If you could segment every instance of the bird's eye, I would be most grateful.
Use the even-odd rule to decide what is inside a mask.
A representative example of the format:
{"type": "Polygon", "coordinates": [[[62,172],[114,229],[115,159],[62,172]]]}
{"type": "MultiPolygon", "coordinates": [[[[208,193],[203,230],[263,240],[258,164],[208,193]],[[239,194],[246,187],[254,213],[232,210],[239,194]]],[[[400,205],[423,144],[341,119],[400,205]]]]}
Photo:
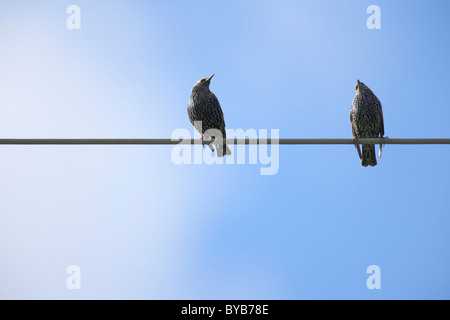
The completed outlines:
{"type": "Polygon", "coordinates": [[[355,89],[358,90],[359,86],[357,85],[356,84],[355,89]]]}
{"type": "Polygon", "coordinates": [[[201,82],[204,82],[205,80],[206,79],[201,79],[201,82]]]}

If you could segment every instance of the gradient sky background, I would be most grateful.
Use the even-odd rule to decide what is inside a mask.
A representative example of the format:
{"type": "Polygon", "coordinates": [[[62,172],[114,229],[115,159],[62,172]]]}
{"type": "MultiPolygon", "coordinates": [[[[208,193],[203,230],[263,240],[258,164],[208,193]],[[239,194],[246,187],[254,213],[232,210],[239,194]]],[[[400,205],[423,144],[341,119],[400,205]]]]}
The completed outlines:
{"type": "MultiPolygon", "coordinates": [[[[450,299],[449,146],[386,146],[377,168],[362,168],[353,145],[339,146],[280,146],[280,170],[276,176],[260,176],[260,165],[174,165],[171,160],[171,146],[0,146],[0,299],[419,299],[450,299]],[[74,264],[81,267],[81,290],[66,289],[66,267],[74,264]],[[381,290],[366,289],[367,267],[374,264],[381,267],[381,290]]],[[[167,138],[179,127],[193,132],[186,110],[191,88],[198,79],[216,73],[210,88],[221,101],[228,128],[279,129],[281,138],[351,138],[349,112],[357,78],[366,83],[383,103],[386,135],[392,138],[450,137],[448,91],[450,67],[448,1],[363,1],[359,0],[269,1],[66,1],[0,1],[0,138],[167,138]],[[81,30],[66,29],[67,7],[73,3],[81,7],[81,30]],[[381,7],[381,30],[368,30],[366,8],[373,3],[381,7]]]]}

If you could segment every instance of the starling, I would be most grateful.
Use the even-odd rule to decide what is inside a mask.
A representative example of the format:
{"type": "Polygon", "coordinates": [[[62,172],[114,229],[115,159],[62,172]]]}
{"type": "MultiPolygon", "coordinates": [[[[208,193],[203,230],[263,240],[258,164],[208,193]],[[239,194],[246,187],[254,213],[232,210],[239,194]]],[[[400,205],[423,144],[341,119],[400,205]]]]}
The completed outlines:
{"type": "MultiPolygon", "coordinates": [[[[358,80],[355,87],[356,93],[352,103],[350,115],[350,120],[352,127],[353,138],[363,167],[372,166],[376,166],[377,164],[375,149],[375,145],[362,145],[362,155],[359,145],[357,143],[357,139],[362,138],[384,138],[384,123],[381,103],[372,91],[363,83],[358,80]]],[[[380,144],[379,156],[381,159],[382,146],[380,144]]]]}
{"type": "MultiPolygon", "coordinates": [[[[231,155],[231,151],[226,144],[226,136],[224,116],[219,102],[216,96],[209,90],[210,83],[214,74],[209,77],[201,79],[193,86],[187,109],[190,122],[193,124],[196,129],[203,137],[210,138],[214,136],[216,149],[217,156],[222,157],[225,155],[231,155]],[[221,133],[221,137],[218,137],[211,134],[211,129],[214,129],[221,133]]],[[[209,147],[214,151],[213,147],[210,143],[209,147]]]]}

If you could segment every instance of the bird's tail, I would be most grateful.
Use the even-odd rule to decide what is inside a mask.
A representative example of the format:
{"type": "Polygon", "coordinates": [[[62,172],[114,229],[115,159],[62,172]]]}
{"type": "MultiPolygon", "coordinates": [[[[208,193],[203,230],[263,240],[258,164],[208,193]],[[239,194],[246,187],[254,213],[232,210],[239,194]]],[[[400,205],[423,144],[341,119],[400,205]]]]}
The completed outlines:
{"type": "Polygon", "coordinates": [[[375,145],[362,145],[362,166],[364,167],[371,166],[373,167],[377,165],[376,155],[375,150],[375,145]]]}
{"type": "Polygon", "coordinates": [[[231,151],[228,146],[224,143],[225,144],[217,144],[216,147],[217,156],[219,157],[223,157],[225,155],[230,155],[232,154],[231,151]],[[224,151],[225,149],[225,153],[224,151]]]}

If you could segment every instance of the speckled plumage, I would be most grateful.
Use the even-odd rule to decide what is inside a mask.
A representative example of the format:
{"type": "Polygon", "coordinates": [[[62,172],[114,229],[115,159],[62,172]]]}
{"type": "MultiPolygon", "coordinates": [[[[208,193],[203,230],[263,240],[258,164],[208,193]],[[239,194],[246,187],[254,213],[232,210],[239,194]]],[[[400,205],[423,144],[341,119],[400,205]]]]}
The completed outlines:
{"type": "MultiPolygon", "coordinates": [[[[350,120],[352,127],[353,139],[363,138],[373,138],[384,137],[384,124],[382,108],[380,101],[370,89],[363,83],[358,80],[355,87],[356,91],[352,104],[350,115],[350,120]]],[[[362,145],[362,154],[360,150],[359,144],[355,144],[363,167],[372,166],[376,166],[377,164],[375,149],[375,145],[362,145]]],[[[380,149],[379,156],[381,157],[382,146],[380,144],[380,149]]]]}
{"type": "MultiPolygon", "coordinates": [[[[220,157],[231,154],[231,151],[225,143],[226,135],[224,115],[217,97],[210,91],[209,86],[213,75],[207,78],[200,79],[193,87],[192,90],[188,105],[188,112],[189,120],[199,133],[209,139],[210,135],[206,134],[206,131],[212,129],[216,129],[221,132],[223,139],[223,144],[219,143],[215,143],[217,156],[220,157]]],[[[208,146],[213,150],[212,144],[208,146]]]]}

